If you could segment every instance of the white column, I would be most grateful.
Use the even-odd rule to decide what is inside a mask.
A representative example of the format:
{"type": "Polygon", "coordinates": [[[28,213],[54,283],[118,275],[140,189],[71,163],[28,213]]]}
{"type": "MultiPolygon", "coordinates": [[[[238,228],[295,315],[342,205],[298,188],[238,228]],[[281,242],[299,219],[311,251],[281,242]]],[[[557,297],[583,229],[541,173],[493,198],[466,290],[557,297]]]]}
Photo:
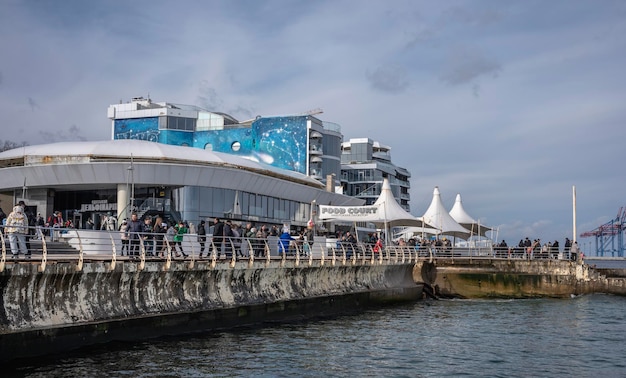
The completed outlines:
{"type": "Polygon", "coordinates": [[[117,184],[117,217],[119,224],[124,219],[129,218],[129,211],[128,204],[129,206],[128,188],[127,184],[117,184]]]}

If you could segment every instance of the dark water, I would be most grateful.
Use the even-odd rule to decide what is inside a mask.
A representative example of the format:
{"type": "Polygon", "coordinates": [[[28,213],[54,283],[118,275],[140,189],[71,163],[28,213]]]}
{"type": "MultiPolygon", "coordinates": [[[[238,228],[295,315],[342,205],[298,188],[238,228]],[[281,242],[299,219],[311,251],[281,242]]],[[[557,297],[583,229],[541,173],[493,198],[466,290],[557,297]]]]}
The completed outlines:
{"type": "Polygon", "coordinates": [[[358,315],[213,334],[132,344],[119,344],[65,357],[42,365],[24,366],[13,373],[29,377],[67,376],[72,377],[201,377],[205,376],[322,377],[458,377],[626,377],[626,298],[604,295],[590,295],[566,299],[499,300],[457,300],[423,301],[412,304],[373,310],[358,315]]]}

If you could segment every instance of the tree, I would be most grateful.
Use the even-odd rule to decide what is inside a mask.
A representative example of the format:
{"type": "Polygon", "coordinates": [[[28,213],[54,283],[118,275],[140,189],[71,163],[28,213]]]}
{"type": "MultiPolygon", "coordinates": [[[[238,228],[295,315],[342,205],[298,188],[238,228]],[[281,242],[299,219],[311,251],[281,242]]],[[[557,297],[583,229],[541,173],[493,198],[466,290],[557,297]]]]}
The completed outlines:
{"type": "Polygon", "coordinates": [[[0,152],[25,146],[29,145],[27,144],[29,143],[23,142],[19,143],[7,140],[5,141],[0,140],[0,152]]]}

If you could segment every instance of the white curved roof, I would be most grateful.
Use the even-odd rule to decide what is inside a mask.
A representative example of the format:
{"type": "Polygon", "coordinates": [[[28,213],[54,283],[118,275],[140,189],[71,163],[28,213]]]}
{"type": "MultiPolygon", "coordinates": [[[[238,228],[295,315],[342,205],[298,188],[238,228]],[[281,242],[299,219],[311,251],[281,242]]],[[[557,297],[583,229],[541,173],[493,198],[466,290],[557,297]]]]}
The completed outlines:
{"type": "Polygon", "coordinates": [[[454,220],[450,214],[448,213],[443,204],[438,187],[435,187],[433,193],[433,198],[429,207],[423,216],[424,221],[432,226],[441,230],[441,234],[463,238],[467,239],[470,235],[470,232],[454,220]]]}
{"type": "Polygon", "coordinates": [[[322,183],[303,174],[273,167],[233,155],[190,147],[176,146],[136,140],[111,140],[111,141],[67,142],[22,147],[0,153],[0,190],[12,190],[22,188],[25,183],[28,188],[45,188],[59,190],[68,190],[104,188],[112,189],[129,181],[129,172],[132,171],[133,184],[146,186],[159,185],[176,187],[191,186],[235,189],[304,202],[315,200],[321,203],[339,203],[358,206],[363,204],[363,200],[326,191],[322,183]]]}

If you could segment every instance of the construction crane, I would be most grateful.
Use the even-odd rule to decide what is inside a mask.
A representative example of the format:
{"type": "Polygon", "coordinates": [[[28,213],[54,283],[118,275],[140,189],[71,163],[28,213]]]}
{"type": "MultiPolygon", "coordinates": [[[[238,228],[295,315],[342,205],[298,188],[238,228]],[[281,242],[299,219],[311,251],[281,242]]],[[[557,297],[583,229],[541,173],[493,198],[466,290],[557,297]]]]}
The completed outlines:
{"type": "Polygon", "coordinates": [[[626,210],[624,207],[620,207],[615,218],[593,230],[580,234],[581,238],[595,237],[595,241],[596,257],[624,257],[624,252],[626,248],[624,244],[626,229],[626,210]]]}

